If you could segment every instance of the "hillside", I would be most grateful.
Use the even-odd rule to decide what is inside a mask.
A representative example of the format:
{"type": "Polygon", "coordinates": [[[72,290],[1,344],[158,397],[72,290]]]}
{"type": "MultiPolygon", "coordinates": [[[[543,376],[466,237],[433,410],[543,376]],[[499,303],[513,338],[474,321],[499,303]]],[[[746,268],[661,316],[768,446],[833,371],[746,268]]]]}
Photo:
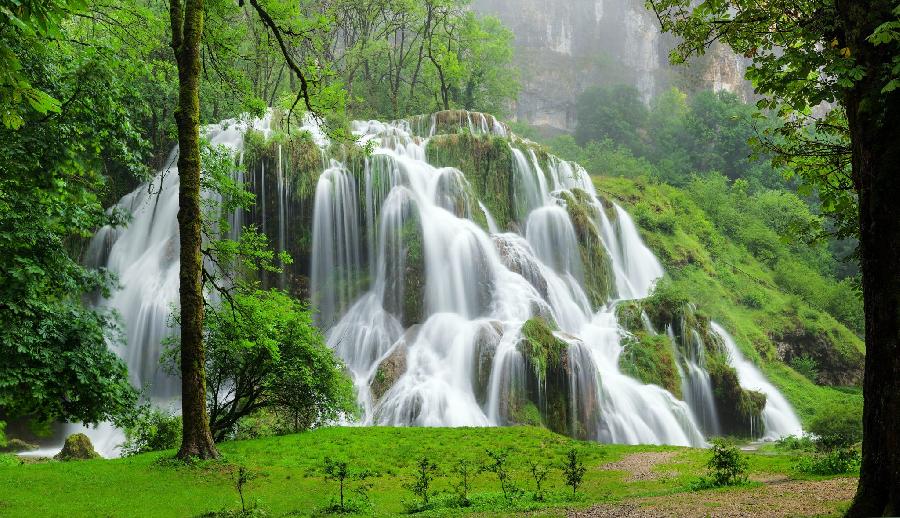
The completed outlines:
{"type": "MultiPolygon", "coordinates": [[[[795,407],[803,421],[807,422],[822,405],[841,402],[862,403],[860,385],[864,353],[863,341],[828,313],[814,307],[802,296],[789,293],[778,283],[784,282],[783,275],[758,259],[744,246],[724,234],[695,200],[696,193],[643,179],[636,180],[595,176],[594,183],[599,194],[620,203],[633,214],[644,239],[665,265],[667,276],[661,284],[664,288],[682,294],[697,305],[699,310],[719,322],[732,333],[745,355],[759,365],[795,407]],[[804,364],[800,358],[812,359],[818,374],[813,381],[790,366],[804,364]]],[[[798,281],[813,289],[818,276],[808,273],[798,281]]],[[[803,263],[798,259],[795,266],[800,269],[803,263]]],[[[723,205],[720,210],[734,209],[723,205]]]]}

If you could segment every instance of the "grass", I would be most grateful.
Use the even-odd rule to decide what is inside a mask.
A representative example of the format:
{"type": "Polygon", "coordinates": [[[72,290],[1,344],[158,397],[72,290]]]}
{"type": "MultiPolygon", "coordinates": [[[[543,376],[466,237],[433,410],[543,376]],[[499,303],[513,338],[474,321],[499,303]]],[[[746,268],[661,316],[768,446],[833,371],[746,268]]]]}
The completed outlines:
{"type": "MultiPolygon", "coordinates": [[[[195,516],[214,511],[241,509],[233,475],[239,465],[248,469],[252,477],[245,489],[245,498],[274,516],[310,516],[324,509],[337,496],[337,483],[323,480],[324,457],[348,460],[351,469],[371,471],[368,514],[383,516],[402,514],[414,495],[402,487],[410,480],[416,460],[426,455],[438,465],[440,473],[433,486],[441,494],[436,501],[450,503],[453,484],[451,466],[463,457],[481,465],[486,449],[509,448],[513,481],[526,492],[509,505],[503,500],[497,480],[489,473],[479,473],[472,479],[471,508],[438,508],[420,515],[438,515],[472,513],[498,515],[527,511],[559,515],[561,508],[583,508],[595,503],[689,491],[690,483],[704,472],[707,450],[658,446],[626,446],[581,442],[534,427],[496,428],[328,428],[295,435],[223,443],[220,447],[224,459],[187,466],[171,461],[172,451],[139,455],[125,459],[15,464],[0,462],[0,515],[17,517],[50,516],[195,516]],[[666,475],[657,480],[626,482],[627,473],[602,469],[603,465],[638,451],[679,451],[671,463],[655,468],[666,475]],[[567,451],[575,446],[588,469],[576,500],[572,500],[559,468],[567,451]],[[529,492],[534,488],[527,470],[530,459],[550,464],[552,472],[543,485],[549,495],[545,502],[534,502],[529,492]]],[[[750,456],[751,473],[790,473],[796,458],[789,454],[770,451],[750,456]]]]}

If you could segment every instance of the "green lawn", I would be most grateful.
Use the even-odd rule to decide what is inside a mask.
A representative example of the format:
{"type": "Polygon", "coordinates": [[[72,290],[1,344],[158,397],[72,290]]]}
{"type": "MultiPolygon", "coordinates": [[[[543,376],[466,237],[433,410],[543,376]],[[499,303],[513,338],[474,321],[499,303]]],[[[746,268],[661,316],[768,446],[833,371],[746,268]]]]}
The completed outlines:
{"type": "MultiPolygon", "coordinates": [[[[509,448],[512,479],[525,493],[507,506],[493,473],[480,473],[473,478],[471,491],[472,507],[458,510],[447,506],[421,514],[434,516],[468,512],[492,515],[531,510],[559,516],[563,507],[586,507],[594,503],[688,491],[689,482],[702,473],[707,451],[686,448],[608,445],[575,441],[540,428],[519,427],[515,428],[331,428],[295,435],[221,444],[224,461],[204,463],[189,467],[168,460],[173,452],[147,454],[124,459],[18,464],[0,461],[0,516],[45,516],[195,516],[214,511],[240,509],[240,503],[232,478],[237,465],[246,467],[253,477],[245,489],[245,497],[273,516],[305,516],[319,513],[337,494],[337,483],[323,480],[323,459],[327,456],[348,460],[352,468],[371,470],[368,514],[393,515],[405,512],[404,501],[413,501],[415,496],[402,486],[410,479],[415,461],[425,454],[435,461],[441,470],[433,489],[446,495],[437,499],[449,503],[455,478],[450,467],[462,457],[479,464],[484,461],[486,448],[509,448]],[[659,472],[673,473],[657,480],[626,482],[627,473],[600,469],[603,465],[633,452],[679,450],[672,463],[656,467],[659,472]],[[578,498],[571,500],[559,468],[567,451],[574,446],[581,452],[587,471],[578,498]],[[533,502],[528,462],[534,460],[553,465],[544,487],[549,491],[546,503],[533,502]]],[[[766,453],[750,454],[751,473],[790,473],[794,460],[786,454],[766,453]]]]}

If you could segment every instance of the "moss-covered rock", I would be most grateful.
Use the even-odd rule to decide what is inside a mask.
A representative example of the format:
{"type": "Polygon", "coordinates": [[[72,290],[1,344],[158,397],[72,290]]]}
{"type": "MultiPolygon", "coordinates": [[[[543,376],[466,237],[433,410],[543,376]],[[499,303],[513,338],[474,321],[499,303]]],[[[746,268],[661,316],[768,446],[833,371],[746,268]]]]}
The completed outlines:
{"type": "Polygon", "coordinates": [[[62,461],[95,459],[101,457],[94,449],[90,440],[84,433],[77,433],[71,435],[66,438],[65,443],[62,449],[54,458],[62,461]]]}
{"type": "Polygon", "coordinates": [[[638,331],[625,337],[623,341],[623,349],[619,359],[619,365],[622,372],[645,383],[658,385],[664,388],[680,399],[682,398],[681,379],[676,365],[671,342],[668,336],[648,333],[647,331],[638,331]]]}
{"type": "Polygon", "coordinates": [[[467,133],[438,135],[430,139],[426,148],[427,161],[436,167],[454,167],[463,172],[476,197],[483,202],[500,228],[508,229],[513,220],[512,207],[513,188],[512,165],[512,153],[506,138],[495,136],[477,136],[467,133]]]}
{"type": "Polygon", "coordinates": [[[373,400],[378,401],[396,382],[407,370],[407,356],[408,350],[407,341],[402,337],[391,351],[379,364],[370,382],[370,388],[373,400]]]}
{"type": "Polygon", "coordinates": [[[824,326],[808,325],[796,325],[769,334],[775,346],[778,359],[790,365],[797,359],[805,357],[815,362],[817,374],[815,382],[825,385],[838,386],[860,386],[863,378],[864,353],[857,348],[838,345],[853,339],[849,332],[845,332],[837,327],[828,328],[824,326]]]}
{"type": "Polygon", "coordinates": [[[764,432],[761,415],[766,403],[766,398],[765,394],[755,391],[743,389],[740,385],[736,370],[727,363],[727,359],[723,356],[717,356],[707,360],[707,369],[709,373],[717,408],[722,434],[744,437],[761,437],[764,432]]]}
{"type": "Polygon", "coordinates": [[[578,242],[580,255],[584,271],[584,287],[589,300],[595,310],[600,308],[616,295],[616,283],[611,260],[602,241],[589,195],[581,189],[575,189],[570,192],[564,190],[562,194],[566,209],[573,224],[578,242]]]}
{"type": "Polygon", "coordinates": [[[505,124],[497,120],[493,115],[480,112],[461,110],[445,110],[430,114],[413,116],[408,119],[413,134],[424,137],[435,135],[461,133],[474,133],[478,134],[491,133],[509,134],[509,129],[505,124]]]}
{"type": "Polygon", "coordinates": [[[541,317],[535,317],[528,320],[523,324],[521,332],[522,338],[518,346],[527,364],[532,370],[539,383],[543,383],[547,379],[548,371],[552,369],[560,369],[563,365],[568,343],[557,337],[548,321],[541,317]]]}

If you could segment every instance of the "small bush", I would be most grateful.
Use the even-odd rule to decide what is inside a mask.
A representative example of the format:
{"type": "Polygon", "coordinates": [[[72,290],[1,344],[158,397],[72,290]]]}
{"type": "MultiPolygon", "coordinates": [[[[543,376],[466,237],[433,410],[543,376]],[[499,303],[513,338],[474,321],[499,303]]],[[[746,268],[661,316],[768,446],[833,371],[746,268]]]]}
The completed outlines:
{"type": "Polygon", "coordinates": [[[529,464],[529,468],[533,481],[535,485],[534,500],[538,501],[542,501],[545,499],[544,492],[542,488],[542,485],[549,473],[549,468],[545,465],[536,461],[531,461],[529,464]]]}
{"type": "Polygon", "coordinates": [[[488,457],[488,462],[481,467],[481,471],[494,473],[500,483],[502,492],[507,504],[511,504],[519,493],[519,489],[514,485],[511,475],[509,471],[508,462],[509,451],[505,449],[500,450],[485,450],[488,457]]]}
{"type": "Polygon", "coordinates": [[[799,373],[813,382],[817,382],[819,372],[818,369],[818,362],[813,358],[807,355],[802,355],[793,358],[790,362],[790,366],[799,373]]]}
{"type": "Polygon", "coordinates": [[[179,446],[182,434],[182,420],[181,416],[155,408],[144,407],[139,413],[133,424],[125,429],[125,441],[121,447],[122,456],[129,456],[141,453],[173,449],[179,446]]]}
{"type": "Polygon", "coordinates": [[[438,474],[438,466],[426,456],[423,456],[416,464],[412,480],[403,486],[412,492],[421,499],[421,508],[424,509],[428,507],[429,503],[429,497],[433,479],[438,474]]]}
{"type": "Polygon", "coordinates": [[[469,497],[470,483],[470,479],[474,472],[472,464],[468,459],[459,459],[452,469],[457,478],[454,488],[458,499],[458,505],[461,507],[467,507],[471,505],[469,497]]]}
{"type": "Polygon", "coordinates": [[[845,404],[836,404],[824,407],[810,423],[809,430],[816,438],[816,445],[823,451],[848,448],[862,440],[862,409],[859,405],[845,404]]]}
{"type": "Polygon", "coordinates": [[[815,448],[815,443],[809,436],[805,435],[799,436],[791,435],[778,439],[775,443],[775,448],[784,451],[813,451],[815,448]]]}
{"type": "Polygon", "coordinates": [[[333,499],[330,505],[323,509],[324,514],[343,514],[364,512],[369,506],[368,491],[372,486],[366,481],[372,474],[366,470],[353,470],[346,460],[337,460],[326,457],[324,461],[324,469],[325,481],[338,481],[339,489],[338,499],[333,499]],[[355,498],[348,498],[347,491],[351,491],[355,498]],[[355,480],[356,485],[351,489],[349,484],[355,480]]]}
{"type": "Polygon", "coordinates": [[[707,464],[708,471],[706,476],[702,477],[691,486],[695,490],[744,484],[747,480],[747,473],[749,466],[749,461],[740,451],[737,447],[721,439],[713,439],[711,448],[712,454],[707,464]]]}
{"type": "Polygon", "coordinates": [[[566,485],[572,488],[572,497],[576,495],[577,489],[583,480],[586,469],[583,463],[579,458],[577,450],[574,447],[567,452],[567,458],[562,470],[566,480],[566,485]]]}
{"type": "Polygon", "coordinates": [[[861,462],[861,456],[859,451],[854,448],[841,448],[818,454],[805,456],[800,459],[797,465],[797,470],[803,473],[817,475],[833,475],[848,474],[858,472],[861,462]]]}

